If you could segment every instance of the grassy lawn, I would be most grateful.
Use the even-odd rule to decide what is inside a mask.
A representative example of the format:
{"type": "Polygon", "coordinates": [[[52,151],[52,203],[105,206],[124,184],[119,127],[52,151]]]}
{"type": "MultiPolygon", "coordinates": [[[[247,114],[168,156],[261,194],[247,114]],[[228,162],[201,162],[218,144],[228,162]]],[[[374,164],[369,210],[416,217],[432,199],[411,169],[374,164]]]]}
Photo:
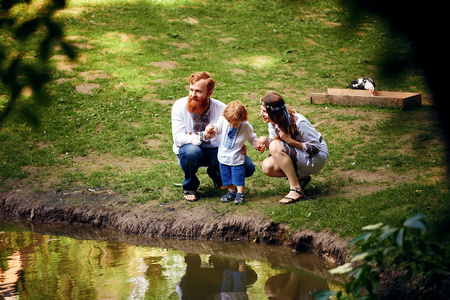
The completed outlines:
{"type": "MultiPolygon", "coordinates": [[[[433,233],[437,239],[439,226],[445,223],[449,210],[449,191],[445,178],[445,152],[426,82],[417,66],[413,63],[397,77],[379,77],[379,65],[387,56],[396,55],[407,61],[413,57],[406,39],[391,32],[383,21],[369,15],[358,25],[346,23],[347,12],[335,1],[295,1],[253,0],[245,1],[155,0],[115,1],[71,0],[68,8],[57,15],[65,27],[67,38],[80,49],[77,62],[66,60],[57,50],[51,61],[56,78],[48,88],[53,97],[52,106],[40,110],[42,125],[37,129],[28,126],[20,116],[12,116],[0,131],[0,191],[32,187],[36,192],[49,189],[62,190],[80,186],[89,189],[106,188],[130,195],[130,206],[154,200],[163,203],[181,200],[183,175],[172,149],[170,118],[172,103],[187,95],[187,76],[198,71],[209,71],[217,82],[213,97],[227,103],[237,99],[247,105],[251,122],[258,136],[267,134],[267,128],[259,117],[259,99],[271,90],[281,93],[289,104],[311,121],[322,134],[329,147],[330,159],[325,169],[315,176],[306,189],[308,200],[289,206],[279,206],[278,201],[288,190],[287,180],[264,177],[260,165],[265,156],[250,148],[249,155],[257,166],[256,174],[247,180],[246,206],[221,205],[219,198],[224,191],[214,189],[204,169],[200,170],[202,201],[193,205],[208,205],[218,213],[250,213],[256,208],[276,221],[289,223],[292,227],[335,232],[347,238],[359,235],[361,226],[381,222],[395,227],[408,217],[420,212],[426,213],[433,233]],[[408,111],[384,108],[311,105],[309,98],[311,92],[324,92],[329,88],[345,88],[353,79],[364,76],[374,78],[378,90],[421,93],[425,105],[408,111]]],[[[0,105],[5,92],[0,84],[0,105]]],[[[23,102],[30,101],[25,94],[23,102]]]]}

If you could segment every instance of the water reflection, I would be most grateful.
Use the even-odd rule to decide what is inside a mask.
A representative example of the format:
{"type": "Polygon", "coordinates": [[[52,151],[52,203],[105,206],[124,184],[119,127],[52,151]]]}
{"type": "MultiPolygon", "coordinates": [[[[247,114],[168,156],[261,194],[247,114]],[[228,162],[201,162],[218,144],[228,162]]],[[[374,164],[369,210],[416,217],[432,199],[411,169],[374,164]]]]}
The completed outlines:
{"type": "Polygon", "coordinates": [[[326,288],[322,282],[315,280],[309,276],[296,272],[289,272],[276,275],[268,279],[265,285],[265,292],[269,299],[312,299],[313,293],[326,288]]]}
{"type": "Polygon", "coordinates": [[[313,292],[322,289],[339,289],[341,284],[326,271],[334,266],[314,256],[295,253],[286,248],[245,243],[224,243],[189,241],[174,239],[150,239],[140,236],[128,236],[115,231],[86,229],[72,226],[68,227],[31,224],[9,220],[9,224],[0,223],[0,299],[79,299],[274,299],[313,299],[313,292]],[[21,226],[13,228],[10,224],[21,226]]]}
{"type": "Polygon", "coordinates": [[[185,274],[177,287],[177,291],[180,299],[232,299],[241,300],[248,299],[247,288],[255,283],[258,277],[256,272],[242,260],[230,259],[213,255],[209,256],[209,263],[207,267],[202,267],[201,262],[201,257],[197,254],[187,253],[185,256],[185,261],[187,265],[185,274]]]}

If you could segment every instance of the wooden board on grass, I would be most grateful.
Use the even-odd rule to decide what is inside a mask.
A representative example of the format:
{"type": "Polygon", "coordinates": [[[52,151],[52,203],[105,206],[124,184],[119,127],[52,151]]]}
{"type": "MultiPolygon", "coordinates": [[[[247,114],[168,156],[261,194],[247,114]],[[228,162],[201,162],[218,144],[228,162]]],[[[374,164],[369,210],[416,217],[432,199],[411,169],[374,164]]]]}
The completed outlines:
{"type": "Polygon", "coordinates": [[[370,105],[382,107],[386,107],[408,109],[422,105],[421,104],[421,94],[416,93],[400,92],[376,91],[373,97],[369,91],[363,90],[341,89],[328,89],[326,93],[311,93],[310,99],[312,104],[331,104],[340,105],[357,106],[370,105]]]}

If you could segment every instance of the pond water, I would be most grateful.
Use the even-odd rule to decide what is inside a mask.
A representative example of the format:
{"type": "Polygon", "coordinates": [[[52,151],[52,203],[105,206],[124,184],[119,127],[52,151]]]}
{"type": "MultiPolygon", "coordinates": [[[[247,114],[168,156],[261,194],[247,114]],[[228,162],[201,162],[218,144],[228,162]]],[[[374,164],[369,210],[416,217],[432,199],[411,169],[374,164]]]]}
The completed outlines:
{"type": "Polygon", "coordinates": [[[313,292],[323,289],[340,290],[343,282],[329,274],[328,270],[336,266],[313,255],[296,253],[285,247],[263,245],[246,242],[233,242],[225,243],[171,239],[151,239],[140,236],[130,236],[111,230],[95,230],[87,227],[37,224],[9,219],[0,214],[0,299],[95,299],[308,299],[314,299],[313,292]]]}

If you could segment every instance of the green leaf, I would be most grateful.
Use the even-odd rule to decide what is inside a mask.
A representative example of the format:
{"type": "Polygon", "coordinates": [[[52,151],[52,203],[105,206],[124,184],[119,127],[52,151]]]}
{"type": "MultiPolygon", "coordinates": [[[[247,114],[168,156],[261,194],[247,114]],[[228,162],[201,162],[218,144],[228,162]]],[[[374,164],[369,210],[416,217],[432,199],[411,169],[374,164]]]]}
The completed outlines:
{"type": "Polygon", "coordinates": [[[397,234],[396,241],[398,245],[402,247],[403,246],[404,238],[404,230],[406,229],[402,228],[401,228],[397,234]]]}
{"type": "Polygon", "coordinates": [[[404,222],[404,226],[407,227],[421,230],[425,231],[427,230],[426,225],[422,222],[418,220],[415,220],[409,219],[404,222]]]}
{"type": "Polygon", "coordinates": [[[329,270],[329,273],[334,274],[344,274],[349,272],[353,270],[350,263],[346,263],[333,269],[329,270]]]}
{"type": "Polygon", "coordinates": [[[363,234],[349,242],[348,244],[350,245],[355,243],[363,239],[366,241],[367,241],[367,240],[372,234],[372,232],[368,232],[368,233],[363,234]]]}
{"type": "Polygon", "coordinates": [[[416,215],[407,219],[403,224],[406,227],[414,228],[422,230],[426,230],[426,226],[425,225],[421,220],[425,218],[425,214],[419,214],[417,215],[416,215]]]}
{"type": "Polygon", "coordinates": [[[388,248],[386,248],[383,252],[383,254],[386,255],[395,250],[397,248],[393,246],[392,246],[388,248]]]}
{"type": "Polygon", "coordinates": [[[384,224],[382,223],[378,223],[376,224],[368,225],[363,227],[362,230],[375,230],[379,228],[384,224]]]}
{"type": "Polygon", "coordinates": [[[362,273],[364,269],[362,267],[358,267],[356,268],[352,271],[349,274],[350,278],[352,276],[354,276],[354,280],[359,280],[362,273]]]}
{"type": "Polygon", "coordinates": [[[314,295],[317,300],[326,300],[330,298],[330,297],[334,297],[336,294],[337,293],[329,290],[321,290],[316,292],[315,291],[314,295]]]}
{"type": "Polygon", "coordinates": [[[380,239],[383,240],[384,240],[390,236],[398,230],[397,228],[392,228],[394,229],[389,229],[382,234],[380,235],[380,239]]]}

